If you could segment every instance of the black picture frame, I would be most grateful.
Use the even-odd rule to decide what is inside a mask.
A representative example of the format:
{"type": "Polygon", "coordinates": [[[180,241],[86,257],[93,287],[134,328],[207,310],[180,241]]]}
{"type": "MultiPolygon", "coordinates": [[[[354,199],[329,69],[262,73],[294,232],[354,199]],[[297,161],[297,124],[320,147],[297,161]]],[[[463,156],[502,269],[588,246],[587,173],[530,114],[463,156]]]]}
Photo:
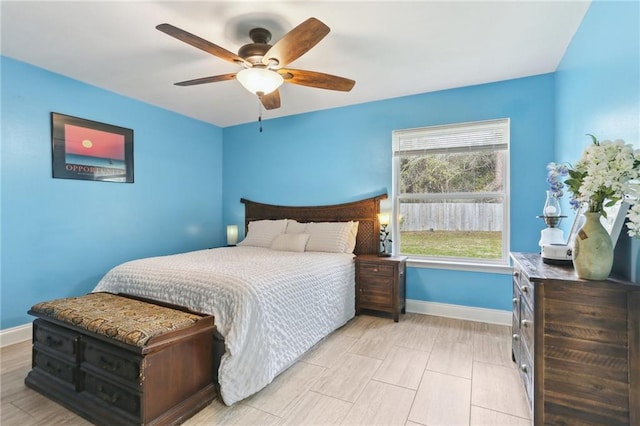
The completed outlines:
{"type": "Polygon", "coordinates": [[[72,179],[128,183],[134,183],[133,152],[133,130],[117,126],[52,112],[51,117],[52,141],[52,170],[53,178],[72,179]]]}

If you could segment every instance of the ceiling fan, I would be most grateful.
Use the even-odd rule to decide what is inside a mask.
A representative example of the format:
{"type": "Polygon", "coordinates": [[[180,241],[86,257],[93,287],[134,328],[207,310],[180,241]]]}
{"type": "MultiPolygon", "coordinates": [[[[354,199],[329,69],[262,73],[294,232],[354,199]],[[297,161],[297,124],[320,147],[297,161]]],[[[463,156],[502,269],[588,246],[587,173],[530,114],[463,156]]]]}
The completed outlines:
{"type": "Polygon", "coordinates": [[[160,24],[155,28],[177,39],[229,62],[240,65],[244,68],[236,73],[230,73],[174,83],[179,86],[188,86],[236,79],[248,90],[257,95],[265,108],[269,110],[279,108],[281,104],[278,88],[285,82],[317,88],[341,91],[350,91],[355,84],[354,80],[314,71],[285,68],[285,66],[294,61],[311,49],[329,33],[329,27],[314,17],[308,19],[287,33],[273,45],[269,44],[271,33],[263,28],[254,28],[249,33],[252,43],[241,46],[237,55],[215,44],[167,23],[160,24]]]}

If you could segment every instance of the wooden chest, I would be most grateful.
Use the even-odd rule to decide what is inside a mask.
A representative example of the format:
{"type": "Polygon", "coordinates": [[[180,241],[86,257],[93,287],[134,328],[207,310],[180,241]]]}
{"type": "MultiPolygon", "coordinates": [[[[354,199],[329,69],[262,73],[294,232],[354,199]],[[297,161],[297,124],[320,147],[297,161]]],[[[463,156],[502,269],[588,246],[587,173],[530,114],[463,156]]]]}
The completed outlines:
{"type": "Polygon", "coordinates": [[[195,314],[130,298],[102,293],[96,293],[76,298],[62,299],[34,306],[28,313],[39,317],[33,323],[33,354],[32,369],[25,380],[26,385],[95,423],[105,425],[127,425],[180,424],[210,403],[216,395],[212,372],[214,320],[212,316],[195,314]],[[70,300],[75,304],[71,307],[51,308],[58,302],[65,302],[70,300]],[[88,311],[99,304],[100,313],[88,311]]]}

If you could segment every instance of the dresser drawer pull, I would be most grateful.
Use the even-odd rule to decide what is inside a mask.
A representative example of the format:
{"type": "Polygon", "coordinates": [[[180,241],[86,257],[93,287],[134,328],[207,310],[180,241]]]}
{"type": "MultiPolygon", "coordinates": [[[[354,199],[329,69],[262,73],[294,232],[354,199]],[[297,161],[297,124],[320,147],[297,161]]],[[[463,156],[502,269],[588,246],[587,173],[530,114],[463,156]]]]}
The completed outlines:
{"type": "Polygon", "coordinates": [[[514,305],[517,305],[518,303],[518,298],[513,298],[512,301],[514,305]]]}
{"type": "Polygon", "coordinates": [[[528,328],[530,326],[531,322],[531,321],[525,319],[524,318],[521,322],[522,327],[528,328]]]}
{"type": "Polygon", "coordinates": [[[50,335],[48,335],[45,340],[45,344],[50,347],[58,347],[63,345],[63,341],[61,339],[57,340],[55,339],[50,335]]]}
{"type": "Polygon", "coordinates": [[[514,271],[513,274],[513,276],[517,278],[518,276],[519,278],[520,273],[519,275],[519,271],[514,271]]]}
{"type": "Polygon", "coordinates": [[[526,374],[528,373],[528,369],[526,364],[522,364],[520,367],[520,370],[526,374]]]}
{"type": "Polygon", "coordinates": [[[98,385],[97,390],[98,390],[97,395],[99,397],[103,400],[113,404],[113,403],[117,402],[121,395],[117,392],[115,392],[111,395],[107,393],[102,385],[98,385]]]}
{"type": "Polygon", "coordinates": [[[379,271],[378,267],[374,267],[372,270],[372,271],[378,273],[376,272],[380,272],[379,271]]]}
{"type": "Polygon", "coordinates": [[[529,291],[529,290],[528,286],[524,285],[521,287],[521,291],[524,293],[528,293],[529,291]]]}
{"type": "Polygon", "coordinates": [[[118,362],[112,362],[107,359],[103,356],[101,356],[100,359],[100,367],[106,370],[111,371],[116,371],[120,369],[120,363],[118,362]]]}
{"type": "Polygon", "coordinates": [[[513,334],[512,336],[513,340],[518,341],[520,338],[519,334],[513,334]]]}

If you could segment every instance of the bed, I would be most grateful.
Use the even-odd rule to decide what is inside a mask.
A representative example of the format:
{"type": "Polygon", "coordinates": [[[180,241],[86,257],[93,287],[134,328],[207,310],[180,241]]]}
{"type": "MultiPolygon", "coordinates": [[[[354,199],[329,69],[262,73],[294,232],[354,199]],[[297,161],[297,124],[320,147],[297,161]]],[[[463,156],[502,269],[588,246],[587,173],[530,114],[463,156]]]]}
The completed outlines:
{"type": "Polygon", "coordinates": [[[383,194],[354,202],[314,207],[269,205],[244,199],[246,239],[236,247],[224,247],[136,260],[119,265],[107,273],[94,290],[126,294],[180,306],[215,317],[217,349],[213,361],[220,396],[225,404],[230,405],[247,397],[263,388],[319,341],[355,316],[355,286],[354,255],[378,253],[379,202],[387,196],[383,194]]]}

